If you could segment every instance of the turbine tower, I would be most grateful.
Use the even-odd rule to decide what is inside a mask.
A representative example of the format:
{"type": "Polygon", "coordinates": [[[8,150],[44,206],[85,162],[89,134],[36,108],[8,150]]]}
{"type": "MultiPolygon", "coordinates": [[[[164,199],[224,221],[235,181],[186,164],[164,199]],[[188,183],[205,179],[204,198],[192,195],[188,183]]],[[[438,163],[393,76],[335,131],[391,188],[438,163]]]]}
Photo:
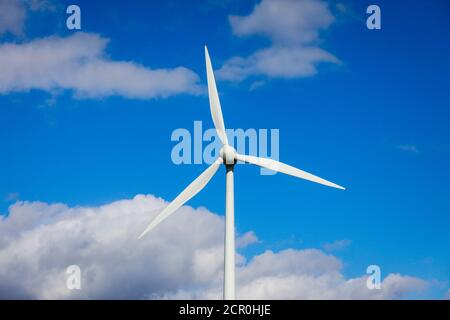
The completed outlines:
{"type": "Polygon", "coordinates": [[[209,101],[213,122],[219,138],[223,145],[220,151],[219,157],[198,177],[177,196],[150,224],[138,238],[141,238],[203,189],[215,174],[220,166],[224,164],[226,168],[226,200],[225,233],[224,264],[224,285],[223,298],[226,300],[234,300],[235,296],[235,238],[234,215],[234,165],[239,161],[259,166],[268,169],[328,186],[345,190],[345,188],[304,171],[272,159],[258,157],[238,154],[234,148],[229,145],[227,137],[220,103],[211,62],[208,51],[205,45],[205,54],[209,101]]]}

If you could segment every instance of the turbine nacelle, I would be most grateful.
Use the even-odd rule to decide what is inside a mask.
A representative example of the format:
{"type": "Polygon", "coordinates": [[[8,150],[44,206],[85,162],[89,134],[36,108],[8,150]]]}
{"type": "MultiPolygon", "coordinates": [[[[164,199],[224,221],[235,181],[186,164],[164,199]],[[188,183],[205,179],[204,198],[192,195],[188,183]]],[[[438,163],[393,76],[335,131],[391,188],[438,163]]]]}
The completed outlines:
{"type": "Polygon", "coordinates": [[[237,153],[235,149],[229,145],[224,145],[221,149],[219,155],[221,159],[222,157],[224,165],[232,165],[236,163],[237,157],[237,153]]]}

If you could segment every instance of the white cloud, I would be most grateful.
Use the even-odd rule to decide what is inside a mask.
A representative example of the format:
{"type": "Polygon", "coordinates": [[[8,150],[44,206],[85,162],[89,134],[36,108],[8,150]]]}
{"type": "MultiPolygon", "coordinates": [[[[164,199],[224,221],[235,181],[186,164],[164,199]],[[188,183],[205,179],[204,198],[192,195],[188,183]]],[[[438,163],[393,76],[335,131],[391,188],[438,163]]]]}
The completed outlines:
{"type": "Polygon", "coordinates": [[[236,246],[239,248],[243,248],[248,246],[252,244],[258,243],[259,241],[256,235],[253,231],[248,231],[241,236],[236,239],[236,246]]]}
{"type": "Polygon", "coordinates": [[[53,0],[27,0],[26,2],[30,9],[30,10],[35,11],[52,11],[56,10],[57,7],[58,6],[53,3],[53,0]]]}
{"type": "Polygon", "coordinates": [[[244,299],[400,299],[406,297],[408,293],[424,291],[428,285],[422,280],[416,278],[395,274],[391,274],[386,277],[382,283],[382,289],[378,290],[368,290],[366,286],[366,277],[355,278],[346,280],[341,273],[335,271],[332,271],[314,275],[307,274],[297,275],[272,276],[255,279],[247,283],[239,289],[239,295],[244,299]]]}
{"type": "Polygon", "coordinates": [[[300,46],[288,47],[281,47],[275,46],[265,49],[259,50],[246,58],[236,57],[229,59],[222,68],[217,71],[217,74],[220,79],[234,81],[240,81],[252,75],[263,75],[274,78],[293,78],[311,76],[317,73],[317,64],[324,62],[338,63],[340,61],[331,54],[317,47],[304,47],[300,46]]]}
{"type": "Polygon", "coordinates": [[[348,239],[344,239],[340,240],[337,240],[330,243],[325,243],[323,246],[324,249],[329,252],[341,250],[347,247],[351,244],[352,241],[348,239]]]}
{"type": "Polygon", "coordinates": [[[250,85],[249,90],[252,91],[253,91],[263,86],[265,83],[264,81],[258,80],[259,81],[255,81],[250,85]]]}
{"type": "Polygon", "coordinates": [[[28,14],[28,10],[35,11],[40,11],[53,10],[53,6],[51,5],[49,1],[43,0],[0,0],[0,36],[6,33],[9,33],[16,36],[21,36],[24,34],[24,30],[25,22],[27,18],[28,14]]]}
{"type": "Polygon", "coordinates": [[[270,38],[273,42],[287,44],[309,43],[318,40],[318,33],[321,29],[325,29],[334,21],[334,17],[330,12],[325,2],[316,0],[264,0],[255,6],[251,14],[247,16],[230,16],[229,19],[234,34],[241,36],[245,36],[257,34],[264,35],[270,38]]]}
{"type": "Polygon", "coordinates": [[[11,297],[44,298],[141,298],[162,294],[180,288],[200,285],[220,272],[222,265],[222,238],[223,223],[222,218],[203,209],[194,210],[188,207],[184,207],[172,217],[168,219],[143,240],[138,241],[137,237],[144,227],[166,205],[163,200],[150,196],[137,196],[131,200],[117,201],[101,207],[80,207],[70,208],[62,204],[48,204],[36,202],[19,202],[9,208],[9,216],[0,221],[0,298],[11,297]],[[79,265],[83,272],[82,291],[67,291],[65,284],[66,279],[65,268],[73,263],[79,265]]]}
{"type": "MultiPolygon", "coordinates": [[[[94,298],[220,298],[222,290],[223,244],[224,219],[203,208],[195,209],[183,207],[142,240],[136,240],[141,231],[167,203],[161,199],[150,196],[139,195],[132,199],[117,201],[100,207],[69,207],[63,204],[49,204],[38,202],[18,202],[10,207],[8,216],[0,218],[0,298],[26,298],[51,299],[94,298]],[[72,264],[78,264],[82,270],[82,290],[67,290],[65,269],[72,264]]],[[[296,250],[289,249],[278,252],[267,251],[254,257],[248,262],[238,255],[237,284],[237,297],[253,299],[283,298],[348,299],[395,299],[426,288],[426,282],[420,279],[391,273],[384,279],[381,290],[367,290],[364,277],[346,279],[341,273],[342,261],[317,249],[296,250]]],[[[251,232],[242,238],[257,238],[251,232]]]]}
{"type": "Polygon", "coordinates": [[[0,3],[0,35],[8,32],[15,35],[23,35],[23,28],[27,13],[26,12],[26,8],[24,4],[21,0],[2,0],[0,3]]]}
{"type": "Polygon", "coordinates": [[[35,40],[22,44],[9,43],[0,45],[0,94],[36,89],[53,92],[63,89],[71,90],[79,97],[100,97],[116,95],[131,98],[146,98],[163,97],[183,93],[198,94],[201,90],[198,75],[189,69],[182,67],[170,69],[151,69],[129,61],[117,61],[109,59],[105,52],[108,40],[97,35],[79,32],[69,37],[51,37],[35,40]]]}
{"type": "Polygon", "coordinates": [[[261,75],[273,78],[291,78],[311,76],[317,73],[317,66],[322,63],[339,63],[338,59],[333,55],[317,46],[320,31],[328,28],[334,19],[326,3],[321,0],[263,0],[255,6],[248,16],[230,16],[229,20],[234,34],[240,36],[262,35],[268,38],[273,42],[271,47],[257,50],[247,57],[234,57],[228,60],[217,73],[220,79],[233,81],[240,81],[248,77],[261,75]]]}
{"type": "MultiPolygon", "coordinates": [[[[382,282],[380,290],[369,290],[366,285],[367,276],[347,279],[341,274],[342,262],[335,257],[316,249],[296,250],[289,249],[276,253],[269,251],[257,256],[248,263],[237,270],[237,298],[242,299],[369,299],[399,299],[406,298],[413,293],[423,294],[428,287],[428,283],[422,279],[398,274],[389,274],[382,282]]],[[[220,287],[213,287],[205,290],[180,290],[174,294],[166,294],[162,298],[171,299],[221,299],[220,287]]]]}

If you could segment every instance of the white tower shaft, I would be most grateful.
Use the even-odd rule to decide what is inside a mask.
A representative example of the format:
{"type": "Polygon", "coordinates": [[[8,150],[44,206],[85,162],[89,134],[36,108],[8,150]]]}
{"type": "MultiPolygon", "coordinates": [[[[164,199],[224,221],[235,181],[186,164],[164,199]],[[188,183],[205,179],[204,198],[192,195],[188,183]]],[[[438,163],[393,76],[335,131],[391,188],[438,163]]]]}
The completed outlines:
{"type": "Polygon", "coordinates": [[[223,296],[225,300],[235,300],[235,239],[234,216],[234,164],[232,165],[226,165],[226,206],[225,231],[224,276],[224,294],[223,296]]]}

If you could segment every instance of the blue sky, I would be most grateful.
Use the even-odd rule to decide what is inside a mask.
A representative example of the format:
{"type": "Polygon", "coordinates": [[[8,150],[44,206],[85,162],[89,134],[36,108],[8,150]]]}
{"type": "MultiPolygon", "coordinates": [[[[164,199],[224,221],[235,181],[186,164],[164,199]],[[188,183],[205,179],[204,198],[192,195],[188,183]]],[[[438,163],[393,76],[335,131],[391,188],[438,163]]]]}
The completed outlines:
{"type": "MultiPolygon", "coordinates": [[[[433,283],[426,297],[441,298],[449,288],[450,270],[450,201],[450,165],[450,95],[448,90],[450,82],[450,24],[447,13],[449,8],[445,1],[375,1],[382,9],[382,30],[368,30],[365,25],[366,7],[374,1],[327,2],[334,21],[319,31],[317,39],[306,44],[323,49],[338,59],[339,63],[319,62],[315,74],[288,77],[257,73],[236,81],[218,80],[225,123],[230,128],[278,128],[280,132],[280,160],[347,187],[345,192],[281,175],[260,176],[257,167],[239,165],[235,171],[235,206],[237,231],[254,230],[261,242],[242,250],[249,257],[268,249],[321,247],[326,243],[347,239],[352,243],[334,254],[345,261],[343,273],[350,278],[364,273],[369,264],[379,264],[383,275],[395,272],[425,279],[433,283]]],[[[207,165],[174,165],[170,158],[172,147],[171,134],[177,127],[192,130],[194,121],[202,120],[204,127],[212,127],[207,95],[190,88],[169,95],[136,97],[126,93],[87,96],[63,86],[43,90],[30,85],[24,89],[2,89],[0,96],[0,213],[7,214],[10,205],[19,200],[66,203],[70,206],[94,206],[140,194],[153,194],[169,201],[205,169],[207,165]]],[[[229,21],[229,15],[246,16],[251,14],[256,1],[172,1],[155,3],[112,1],[107,4],[80,0],[83,32],[110,39],[103,52],[111,61],[127,61],[151,69],[187,68],[199,76],[198,87],[206,85],[203,46],[207,43],[215,69],[220,69],[234,56],[248,57],[259,50],[278,45],[268,34],[236,35],[229,21]]],[[[44,37],[72,37],[77,31],[67,30],[65,8],[72,3],[61,1],[48,10],[29,10],[21,32],[5,32],[0,37],[0,45],[13,42],[23,45],[44,37]]],[[[225,175],[222,169],[209,185],[188,204],[194,207],[204,206],[213,212],[224,214],[225,175]]],[[[0,86],[6,86],[0,75],[0,86]]]]}

